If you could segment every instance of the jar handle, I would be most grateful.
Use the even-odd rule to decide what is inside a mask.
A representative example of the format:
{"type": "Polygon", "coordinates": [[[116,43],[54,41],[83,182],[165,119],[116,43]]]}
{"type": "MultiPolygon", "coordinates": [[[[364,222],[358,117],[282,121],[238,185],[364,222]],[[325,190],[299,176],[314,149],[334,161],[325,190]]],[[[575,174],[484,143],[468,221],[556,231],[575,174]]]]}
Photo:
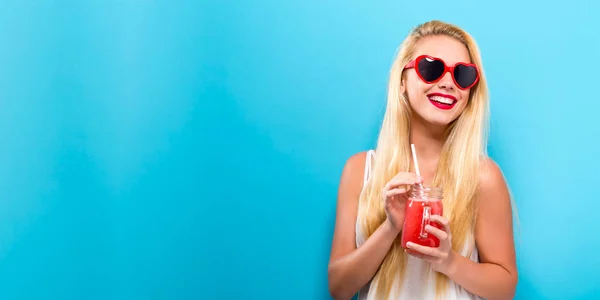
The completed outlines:
{"type": "Polygon", "coordinates": [[[426,224],[427,226],[430,222],[431,207],[430,206],[427,206],[423,207],[423,213],[421,227],[421,231],[419,237],[421,239],[425,239],[428,237],[428,233],[425,230],[426,224]]]}

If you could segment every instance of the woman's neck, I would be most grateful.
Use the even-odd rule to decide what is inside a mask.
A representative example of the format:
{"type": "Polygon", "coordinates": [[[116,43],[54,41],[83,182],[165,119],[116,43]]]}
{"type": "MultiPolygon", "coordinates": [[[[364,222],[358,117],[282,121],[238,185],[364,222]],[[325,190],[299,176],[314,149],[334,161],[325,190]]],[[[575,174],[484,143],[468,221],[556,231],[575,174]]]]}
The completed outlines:
{"type": "Polygon", "coordinates": [[[432,178],[437,168],[437,164],[446,139],[446,127],[435,127],[425,123],[420,120],[412,120],[410,128],[410,143],[414,144],[418,158],[421,175],[424,177],[425,181],[430,181],[432,178]]]}

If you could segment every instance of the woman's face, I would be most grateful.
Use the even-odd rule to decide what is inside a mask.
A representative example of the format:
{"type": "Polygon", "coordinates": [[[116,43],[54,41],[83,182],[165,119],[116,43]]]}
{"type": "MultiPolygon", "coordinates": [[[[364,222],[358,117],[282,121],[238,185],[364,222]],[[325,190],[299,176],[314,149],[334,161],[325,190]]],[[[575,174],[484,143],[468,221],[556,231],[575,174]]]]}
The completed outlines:
{"type": "MultiPolygon", "coordinates": [[[[401,84],[401,92],[407,94],[409,102],[414,112],[423,120],[428,124],[446,126],[456,119],[464,110],[468,102],[470,93],[470,89],[460,89],[454,81],[450,72],[444,73],[441,79],[433,83],[426,83],[418,76],[416,67],[405,70],[404,79],[401,84]]],[[[428,55],[442,60],[449,67],[453,66],[457,63],[471,63],[469,53],[466,47],[459,41],[450,37],[441,35],[439,36],[429,36],[420,40],[416,47],[415,55],[414,59],[421,55],[428,55]]],[[[467,67],[463,72],[475,72],[473,67],[467,67]]],[[[440,66],[442,62],[434,62],[440,66]]],[[[425,63],[431,63],[431,60],[425,63]]]]}

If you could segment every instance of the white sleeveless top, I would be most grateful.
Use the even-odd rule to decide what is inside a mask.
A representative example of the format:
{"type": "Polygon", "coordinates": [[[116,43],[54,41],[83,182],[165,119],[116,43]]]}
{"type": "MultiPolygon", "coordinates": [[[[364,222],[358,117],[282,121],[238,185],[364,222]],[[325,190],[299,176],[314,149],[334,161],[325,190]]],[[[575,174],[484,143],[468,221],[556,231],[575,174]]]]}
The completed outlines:
{"type": "MultiPolygon", "coordinates": [[[[436,284],[435,271],[431,270],[427,263],[420,259],[407,254],[407,263],[402,287],[398,293],[399,278],[396,278],[396,283],[392,288],[391,298],[394,295],[399,295],[395,299],[421,300],[436,299],[436,284]]],[[[476,299],[482,299],[465,290],[450,280],[448,288],[445,292],[440,295],[440,299],[449,300],[476,299]]],[[[478,253],[475,245],[473,236],[469,236],[465,245],[460,254],[467,257],[473,261],[478,262],[478,253]]],[[[381,296],[375,295],[375,288],[369,289],[375,286],[376,282],[371,281],[359,291],[359,300],[382,300],[381,296]]],[[[368,150],[365,166],[363,187],[369,181],[371,170],[371,161],[375,154],[374,150],[368,150]]],[[[359,247],[365,242],[366,238],[363,232],[358,219],[356,225],[356,246],[359,247]]]]}

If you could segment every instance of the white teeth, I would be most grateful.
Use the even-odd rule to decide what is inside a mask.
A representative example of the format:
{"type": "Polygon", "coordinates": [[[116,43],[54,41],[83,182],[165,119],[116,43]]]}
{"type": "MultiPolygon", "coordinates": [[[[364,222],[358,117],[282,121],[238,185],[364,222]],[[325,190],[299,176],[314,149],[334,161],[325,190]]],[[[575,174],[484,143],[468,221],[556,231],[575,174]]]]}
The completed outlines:
{"type": "Polygon", "coordinates": [[[428,98],[434,101],[450,105],[454,103],[454,100],[452,99],[440,96],[432,96],[428,98]]]}

